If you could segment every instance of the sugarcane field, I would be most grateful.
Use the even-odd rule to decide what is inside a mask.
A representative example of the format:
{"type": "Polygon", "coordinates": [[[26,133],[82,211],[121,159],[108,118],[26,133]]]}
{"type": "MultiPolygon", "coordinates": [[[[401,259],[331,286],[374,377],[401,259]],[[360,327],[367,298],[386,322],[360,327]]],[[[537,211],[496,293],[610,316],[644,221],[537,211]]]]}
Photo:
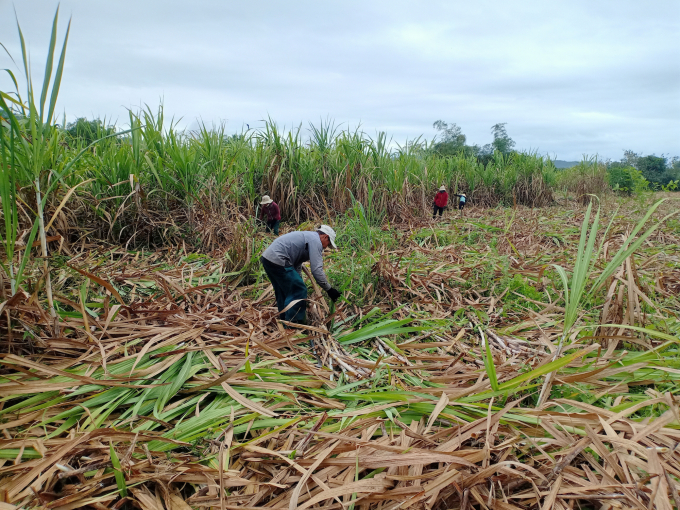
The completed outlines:
{"type": "MultiPolygon", "coordinates": [[[[9,54],[17,66],[3,71],[0,110],[0,509],[224,510],[671,509],[680,507],[680,208],[678,180],[651,182],[638,164],[623,165],[587,155],[567,169],[535,151],[513,150],[503,123],[494,126],[494,145],[487,151],[449,150],[420,138],[399,146],[385,131],[373,135],[327,120],[284,129],[271,118],[234,134],[221,124],[184,129],[162,104],[131,109],[116,123],[61,120],[57,103],[73,46],[66,51],[70,30],[56,12],[47,54],[35,54],[33,67],[47,66],[43,82],[31,76],[29,49],[19,20],[20,53],[9,54]]],[[[668,177],[680,172],[676,157],[665,166],[668,177]]],[[[454,128],[439,120],[434,126],[445,136],[454,128]]]]}

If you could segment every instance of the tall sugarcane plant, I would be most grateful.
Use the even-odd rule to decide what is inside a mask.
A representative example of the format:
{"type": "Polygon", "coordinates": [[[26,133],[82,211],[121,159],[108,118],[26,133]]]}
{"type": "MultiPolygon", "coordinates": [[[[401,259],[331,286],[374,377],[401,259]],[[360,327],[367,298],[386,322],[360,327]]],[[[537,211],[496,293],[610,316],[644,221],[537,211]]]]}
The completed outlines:
{"type": "MultiPolygon", "coordinates": [[[[59,11],[57,7],[53,21],[44,77],[39,99],[33,85],[29,59],[23,34],[18,22],[17,26],[20,40],[27,92],[26,99],[21,99],[18,83],[11,71],[7,70],[16,88],[15,93],[0,92],[0,109],[2,116],[0,123],[0,196],[2,200],[5,232],[2,239],[8,263],[1,265],[11,281],[11,290],[13,294],[18,291],[35,237],[39,235],[46,293],[51,315],[55,317],[49,268],[47,238],[46,232],[55,217],[45,224],[45,207],[49,199],[60,184],[67,188],[64,178],[74,168],[74,164],[100,139],[85,147],[72,157],[63,153],[63,131],[54,124],[55,108],[61,82],[70,27],[69,20],[56,68],[54,66],[57,47],[57,28],[59,11]],[[19,188],[29,185],[35,196],[35,203],[24,202],[25,207],[36,215],[20,264],[16,265],[18,218],[19,188]]],[[[108,134],[105,138],[124,134],[130,131],[108,134]]],[[[66,195],[64,202],[74,192],[73,187],[66,195]]],[[[92,179],[78,183],[75,187],[89,183],[92,179]]]]}
{"type": "MultiPolygon", "coordinates": [[[[0,199],[2,203],[2,207],[4,222],[4,236],[0,232],[0,236],[7,258],[6,264],[0,262],[5,273],[10,281],[11,295],[16,294],[22,279],[23,272],[31,250],[26,249],[20,263],[15,265],[14,260],[16,248],[18,229],[17,189],[15,166],[16,162],[15,143],[18,135],[14,124],[10,123],[3,117],[0,121],[0,199]]],[[[27,246],[31,246],[35,238],[38,224],[36,221],[29,237],[27,246]]],[[[5,113],[9,111],[5,97],[0,97],[0,105],[5,113]]]]}
{"type": "MultiPolygon", "coordinates": [[[[20,113],[16,108],[10,108],[5,99],[9,94],[3,94],[2,108],[7,118],[7,126],[3,126],[3,173],[2,177],[3,199],[3,213],[5,213],[5,243],[7,251],[10,278],[13,282],[12,287],[13,292],[17,290],[17,282],[20,278],[24,263],[20,266],[18,276],[12,266],[16,239],[17,216],[16,211],[16,182],[18,177],[30,182],[35,194],[35,212],[41,248],[46,292],[51,316],[56,317],[53,301],[48,259],[48,252],[44,213],[45,202],[57,179],[51,179],[51,172],[49,162],[53,161],[54,152],[60,150],[59,143],[60,131],[53,123],[54,113],[62,76],[70,26],[69,22],[56,69],[53,75],[57,36],[57,29],[59,8],[57,8],[53,22],[43,82],[38,102],[32,80],[29,60],[22,31],[17,22],[27,87],[26,104],[19,104],[20,113]]],[[[31,250],[32,240],[26,246],[25,255],[31,250]]]]}
{"type": "MultiPolygon", "coordinates": [[[[585,302],[592,298],[594,294],[615,272],[665,220],[678,213],[672,213],[652,225],[638,237],[639,233],[658,208],[666,199],[661,199],[651,206],[622,244],[619,249],[596,278],[589,284],[597,262],[603,250],[610,229],[616,215],[612,215],[612,219],[603,233],[597,252],[595,248],[600,219],[600,209],[599,205],[591,223],[593,200],[588,205],[582,225],[578,249],[572,273],[571,280],[568,276],[566,271],[562,266],[553,264],[563,284],[565,305],[563,331],[552,359],[557,359],[563,352],[585,302]]],[[[550,372],[546,377],[538,401],[539,405],[543,404],[548,397],[554,372],[550,372]]]]}

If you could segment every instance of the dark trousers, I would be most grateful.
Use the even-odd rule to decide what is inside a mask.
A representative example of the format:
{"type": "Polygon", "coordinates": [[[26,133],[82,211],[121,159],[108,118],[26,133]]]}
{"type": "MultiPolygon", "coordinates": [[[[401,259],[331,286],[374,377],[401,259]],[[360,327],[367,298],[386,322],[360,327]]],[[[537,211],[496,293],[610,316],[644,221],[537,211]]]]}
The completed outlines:
{"type": "Polygon", "coordinates": [[[444,209],[444,207],[437,206],[435,203],[434,207],[433,216],[434,219],[436,216],[438,212],[439,214],[440,218],[441,217],[443,213],[444,209]]]}
{"type": "Polygon", "coordinates": [[[274,234],[278,236],[279,232],[279,228],[280,220],[273,220],[269,221],[269,219],[266,223],[266,227],[268,232],[273,232],[274,234]]]}
{"type": "Polygon", "coordinates": [[[459,210],[463,210],[464,206],[465,206],[466,202],[461,201],[460,203],[459,201],[459,210]]]}
{"type": "Polygon", "coordinates": [[[298,300],[304,300],[297,303],[279,317],[284,320],[301,324],[306,324],[306,308],[307,288],[302,279],[301,275],[296,271],[294,267],[284,267],[273,263],[261,256],[261,262],[267,275],[272,283],[275,295],[278,311],[281,312],[293,301],[298,300]]]}

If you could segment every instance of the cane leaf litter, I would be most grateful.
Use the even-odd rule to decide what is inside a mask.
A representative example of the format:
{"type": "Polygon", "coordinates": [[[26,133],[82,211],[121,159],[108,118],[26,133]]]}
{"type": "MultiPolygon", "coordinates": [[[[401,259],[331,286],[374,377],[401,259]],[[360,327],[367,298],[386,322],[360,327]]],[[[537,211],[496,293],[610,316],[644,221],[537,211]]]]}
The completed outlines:
{"type": "Polygon", "coordinates": [[[680,289],[678,200],[670,193],[629,199],[605,192],[585,198],[566,189],[556,205],[551,192],[562,191],[555,169],[536,155],[497,156],[488,170],[467,159],[425,156],[412,145],[390,154],[384,139],[370,140],[359,133],[337,133],[331,124],[313,129],[314,145],[305,147],[299,131],[282,134],[272,122],[256,137],[230,139],[210,130],[187,140],[162,125],[162,114],[131,115],[130,131],[87,148],[60,142],[45,84],[41,106],[31,95],[21,116],[7,104],[18,96],[4,94],[2,200],[4,217],[0,373],[0,496],[6,508],[274,508],[366,508],[674,508],[680,503],[679,332],[680,289]],[[344,297],[331,305],[310,277],[309,326],[285,329],[277,317],[272,288],[257,260],[272,238],[252,221],[254,199],[264,190],[281,197],[282,233],[329,222],[337,229],[339,250],[325,253],[325,269],[344,297]],[[449,210],[441,221],[429,221],[425,194],[442,184],[467,192],[470,203],[463,214],[449,210]]]}

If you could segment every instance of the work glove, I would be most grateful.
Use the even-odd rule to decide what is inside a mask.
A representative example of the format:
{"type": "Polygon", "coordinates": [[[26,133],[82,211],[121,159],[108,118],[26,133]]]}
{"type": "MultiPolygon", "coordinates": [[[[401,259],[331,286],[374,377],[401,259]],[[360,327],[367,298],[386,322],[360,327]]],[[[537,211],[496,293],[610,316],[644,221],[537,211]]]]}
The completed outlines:
{"type": "Polygon", "coordinates": [[[328,295],[333,302],[335,302],[341,295],[341,293],[337,290],[334,288],[330,288],[327,292],[328,295]]]}

